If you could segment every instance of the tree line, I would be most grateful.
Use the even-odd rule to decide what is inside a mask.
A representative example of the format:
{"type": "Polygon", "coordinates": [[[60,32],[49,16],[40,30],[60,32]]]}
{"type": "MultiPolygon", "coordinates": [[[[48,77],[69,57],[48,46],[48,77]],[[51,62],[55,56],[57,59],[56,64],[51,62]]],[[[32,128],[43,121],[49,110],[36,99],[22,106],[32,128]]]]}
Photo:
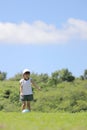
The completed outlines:
{"type": "MultiPolygon", "coordinates": [[[[76,77],[71,73],[73,72],[70,72],[66,67],[65,69],[57,70],[50,74],[52,75],[50,76],[46,73],[42,73],[40,74],[32,72],[31,75],[31,77],[37,82],[41,82],[39,83],[43,82],[52,84],[56,85],[61,82],[63,81],[72,82],[74,81],[76,77]]],[[[16,73],[18,74],[14,75],[15,76],[9,79],[9,80],[13,80],[17,81],[21,79],[22,75],[22,73],[16,73]]],[[[0,81],[6,80],[7,76],[7,73],[5,72],[0,71],[0,81]]],[[[82,75],[79,77],[77,78],[83,79],[81,80],[87,79],[87,69],[85,69],[82,75]]]]}

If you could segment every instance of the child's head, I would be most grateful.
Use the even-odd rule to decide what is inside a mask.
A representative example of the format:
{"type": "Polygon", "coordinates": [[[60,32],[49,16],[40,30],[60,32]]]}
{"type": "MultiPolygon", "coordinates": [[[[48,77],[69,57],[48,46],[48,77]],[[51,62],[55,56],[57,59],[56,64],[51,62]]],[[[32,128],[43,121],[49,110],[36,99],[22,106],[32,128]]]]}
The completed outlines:
{"type": "Polygon", "coordinates": [[[23,78],[27,80],[28,78],[29,80],[30,75],[30,71],[28,69],[24,69],[23,72],[23,78]]]}

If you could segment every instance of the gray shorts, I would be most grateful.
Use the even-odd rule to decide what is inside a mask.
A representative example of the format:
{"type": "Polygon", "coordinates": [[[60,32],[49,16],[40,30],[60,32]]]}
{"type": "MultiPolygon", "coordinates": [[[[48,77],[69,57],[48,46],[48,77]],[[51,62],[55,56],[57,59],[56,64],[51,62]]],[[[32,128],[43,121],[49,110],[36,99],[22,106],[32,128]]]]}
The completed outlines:
{"type": "Polygon", "coordinates": [[[29,95],[20,95],[20,100],[23,101],[32,101],[33,99],[33,94],[29,95]]]}

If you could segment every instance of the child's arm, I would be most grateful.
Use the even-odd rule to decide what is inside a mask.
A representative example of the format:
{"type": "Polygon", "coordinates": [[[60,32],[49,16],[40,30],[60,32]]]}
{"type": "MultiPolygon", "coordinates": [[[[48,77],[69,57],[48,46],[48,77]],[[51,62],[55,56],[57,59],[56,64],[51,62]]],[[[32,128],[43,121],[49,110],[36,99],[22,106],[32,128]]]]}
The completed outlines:
{"type": "Polygon", "coordinates": [[[20,85],[20,95],[23,95],[22,91],[23,89],[22,85],[20,85]]]}
{"type": "Polygon", "coordinates": [[[36,85],[36,84],[31,78],[31,82],[34,87],[39,90],[40,90],[40,87],[36,85]]]}

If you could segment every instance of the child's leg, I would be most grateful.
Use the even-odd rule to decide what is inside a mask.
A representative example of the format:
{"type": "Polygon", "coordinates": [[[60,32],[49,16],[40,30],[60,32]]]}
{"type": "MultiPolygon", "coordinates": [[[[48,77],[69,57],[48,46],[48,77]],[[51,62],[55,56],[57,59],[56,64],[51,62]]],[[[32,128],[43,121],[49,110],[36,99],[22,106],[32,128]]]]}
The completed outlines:
{"type": "Polygon", "coordinates": [[[24,110],[26,106],[26,101],[22,101],[22,110],[24,110]]]}
{"type": "Polygon", "coordinates": [[[30,103],[30,101],[27,101],[27,109],[31,110],[30,103]]]}

